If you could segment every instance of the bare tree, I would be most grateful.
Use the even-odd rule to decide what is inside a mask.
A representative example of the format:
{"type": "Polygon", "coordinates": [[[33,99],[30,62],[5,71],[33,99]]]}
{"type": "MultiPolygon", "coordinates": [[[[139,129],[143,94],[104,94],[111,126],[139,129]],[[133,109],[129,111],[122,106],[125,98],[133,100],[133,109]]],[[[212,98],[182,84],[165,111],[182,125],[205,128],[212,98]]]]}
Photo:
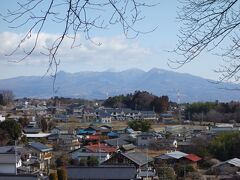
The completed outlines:
{"type": "Polygon", "coordinates": [[[176,60],[170,61],[177,64],[169,64],[177,68],[193,60],[205,51],[213,53],[220,56],[223,60],[223,61],[220,65],[215,71],[220,74],[219,81],[226,81],[233,80],[238,81],[240,77],[239,70],[240,72],[240,35],[239,37],[240,29],[239,27],[240,23],[240,1],[238,0],[180,0],[182,7],[180,8],[179,17],[182,26],[180,30],[179,40],[175,52],[182,57],[180,60],[176,60]]]}
{"type": "Polygon", "coordinates": [[[10,103],[14,100],[14,95],[12,91],[10,90],[0,90],[0,105],[3,104],[1,105],[6,105],[10,103]]]}
{"type": "Polygon", "coordinates": [[[119,24],[124,34],[128,38],[133,38],[144,32],[134,27],[138,24],[138,22],[144,19],[142,12],[143,9],[149,7],[156,5],[157,4],[148,4],[144,2],[144,0],[69,0],[23,0],[18,2],[17,3],[19,8],[15,10],[8,10],[6,15],[1,15],[5,21],[9,23],[11,28],[27,28],[28,30],[22,38],[16,48],[10,55],[16,54],[20,49],[26,54],[16,62],[18,62],[27,58],[35,52],[39,42],[40,33],[48,28],[49,22],[52,26],[56,25],[61,33],[56,38],[48,47],[44,47],[45,51],[40,53],[47,56],[49,59],[49,65],[47,71],[55,77],[60,60],[57,55],[60,47],[64,40],[68,38],[72,40],[71,48],[78,46],[82,43],[77,41],[77,37],[79,34],[84,35],[86,39],[98,45],[102,43],[92,41],[91,34],[101,29],[107,29],[111,26],[119,24]],[[32,38],[35,38],[32,47],[25,49],[23,48],[24,44],[32,38]]]}

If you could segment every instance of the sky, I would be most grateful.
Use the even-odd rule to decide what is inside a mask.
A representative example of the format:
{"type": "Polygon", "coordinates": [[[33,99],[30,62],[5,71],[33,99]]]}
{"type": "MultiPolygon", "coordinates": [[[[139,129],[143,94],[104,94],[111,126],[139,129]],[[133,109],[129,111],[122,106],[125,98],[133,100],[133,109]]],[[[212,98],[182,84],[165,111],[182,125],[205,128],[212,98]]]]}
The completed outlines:
{"type": "MultiPolygon", "coordinates": [[[[114,26],[104,30],[94,30],[91,36],[93,42],[87,41],[82,34],[79,34],[77,39],[81,45],[71,48],[72,39],[66,39],[60,48],[58,56],[60,63],[58,70],[62,70],[71,73],[83,71],[120,71],[133,68],[138,68],[147,71],[153,68],[157,68],[184,73],[187,73],[209,79],[217,80],[218,76],[213,70],[217,68],[219,64],[219,58],[209,53],[205,53],[195,59],[193,62],[189,63],[178,69],[174,69],[168,66],[169,60],[173,60],[177,57],[171,52],[176,46],[178,38],[180,23],[176,18],[179,5],[176,0],[162,0],[158,5],[148,8],[142,12],[145,17],[136,27],[144,31],[150,31],[156,27],[158,27],[152,32],[141,34],[135,38],[129,39],[124,36],[120,26],[114,26]],[[102,44],[100,46],[96,45],[98,42],[102,44]]],[[[26,32],[27,28],[9,28],[9,24],[0,18],[0,79],[10,78],[19,76],[44,75],[48,67],[48,58],[41,53],[48,44],[52,42],[61,32],[61,26],[53,23],[48,23],[41,33],[39,37],[38,45],[35,52],[25,60],[16,63],[23,55],[23,50],[17,51],[14,55],[8,56],[18,45],[19,42],[26,32]]],[[[8,9],[14,9],[18,8],[16,0],[1,1],[0,14],[6,14],[8,9]]],[[[33,33],[31,38],[22,47],[27,49],[33,45],[36,33],[33,33]]],[[[42,8],[46,8],[43,4],[42,8]]],[[[158,0],[154,2],[159,2],[158,0]]]]}

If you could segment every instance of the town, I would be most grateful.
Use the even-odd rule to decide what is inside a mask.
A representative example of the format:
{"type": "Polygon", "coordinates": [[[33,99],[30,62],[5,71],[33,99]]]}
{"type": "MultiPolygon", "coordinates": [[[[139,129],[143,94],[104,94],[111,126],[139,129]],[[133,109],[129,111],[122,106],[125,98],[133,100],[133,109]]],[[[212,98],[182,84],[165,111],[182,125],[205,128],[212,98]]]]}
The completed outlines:
{"type": "Polygon", "coordinates": [[[132,180],[137,179],[145,180],[204,179],[208,180],[215,179],[240,179],[240,125],[240,102],[223,103],[219,102],[193,103],[180,104],[169,101],[167,96],[157,97],[145,91],[137,91],[132,94],[110,97],[105,100],[88,100],[57,97],[47,99],[27,98],[16,99],[10,90],[2,90],[0,94],[0,179],[23,180],[42,180],[46,179],[55,180],[98,180],[132,180]]]}
{"type": "Polygon", "coordinates": [[[240,80],[240,0],[99,0],[14,0],[10,1],[1,1],[0,14],[0,180],[240,180],[240,102],[239,98],[240,80]]]}

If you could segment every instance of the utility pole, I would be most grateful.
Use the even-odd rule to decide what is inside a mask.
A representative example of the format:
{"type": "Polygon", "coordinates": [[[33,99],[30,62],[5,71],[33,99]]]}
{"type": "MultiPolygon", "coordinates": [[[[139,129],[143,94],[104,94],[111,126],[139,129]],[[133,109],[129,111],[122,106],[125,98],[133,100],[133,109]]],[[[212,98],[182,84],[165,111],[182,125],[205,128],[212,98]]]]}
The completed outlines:
{"type": "Polygon", "coordinates": [[[180,93],[178,89],[177,93],[177,97],[178,107],[178,117],[179,115],[178,119],[179,117],[179,122],[183,121],[181,119],[181,113],[180,100],[180,93]]]}
{"type": "Polygon", "coordinates": [[[14,142],[14,146],[15,160],[15,166],[16,170],[15,168],[15,173],[17,176],[17,164],[18,162],[17,157],[17,153],[16,140],[14,142]]]}
{"type": "Polygon", "coordinates": [[[148,180],[148,160],[149,162],[148,153],[148,146],[147,149],[147,180],[148,180]]]}

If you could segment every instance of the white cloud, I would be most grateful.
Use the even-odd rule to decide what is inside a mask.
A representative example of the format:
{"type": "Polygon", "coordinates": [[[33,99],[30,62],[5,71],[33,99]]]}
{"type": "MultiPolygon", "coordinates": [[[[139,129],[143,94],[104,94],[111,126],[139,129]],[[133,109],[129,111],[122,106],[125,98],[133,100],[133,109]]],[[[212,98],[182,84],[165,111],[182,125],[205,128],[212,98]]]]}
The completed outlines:
{"type": "MultiPolygon", "coordinates": [[[[127,64],[135,63],[136,60],[143,60],[146,56],[150,54],[150,50],[142,47],[135,41],[125,39],[125,38],[120,36],[111,38],[100,37],[96,37],[91,40],[97,43],[101,43],[101,45],[99,46],[78,36],[75,43],[81,45],[76,47],[71,48],[73,40],[69,38],[65,39],[62,44],[58,51],[58,58],[65,64],[70,63],[74,63],[85,66],[90,65],[92,66],[101,64],[105,64],[106,68],[113,68],[114,64],[122,63],[127,64]]],[[[0,33],[0,39],[2,43],[0,45],[0,64],[8,66],[12,66],[12,63],[5,63],[11,61],[17,61],[24,57],[24,51],[29,51],[34,45],[37,33],[32,33],[31,37],[28,38],[12,56],[4,56],[7,54],[11,53],[18,45],[24,35],[25,34],[20,34],[8,32],[0,33]]],[[[25,60],[20,63],[14,65],[35,65],[44,64],[48,63],[48,58],[41,53],[47,53],[46,48],[50,46],[59,36],[58,34],[39,33],[38,43],[34,52],[25,60]]]]}

